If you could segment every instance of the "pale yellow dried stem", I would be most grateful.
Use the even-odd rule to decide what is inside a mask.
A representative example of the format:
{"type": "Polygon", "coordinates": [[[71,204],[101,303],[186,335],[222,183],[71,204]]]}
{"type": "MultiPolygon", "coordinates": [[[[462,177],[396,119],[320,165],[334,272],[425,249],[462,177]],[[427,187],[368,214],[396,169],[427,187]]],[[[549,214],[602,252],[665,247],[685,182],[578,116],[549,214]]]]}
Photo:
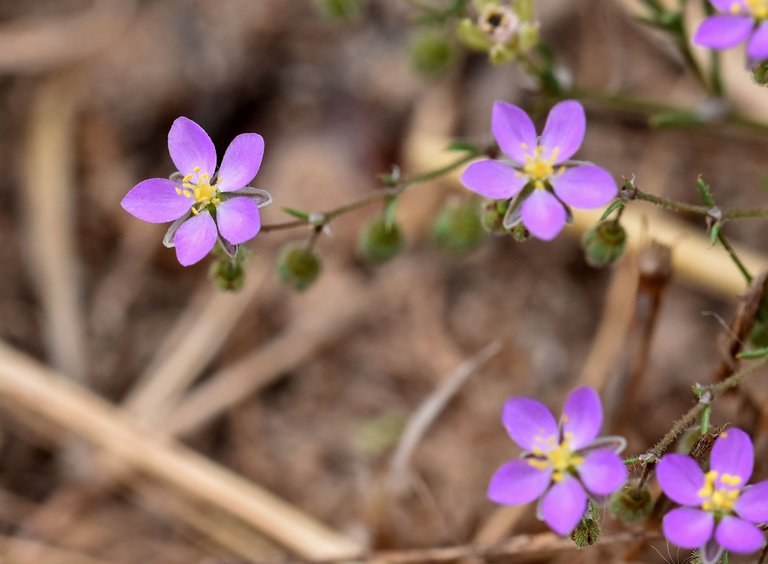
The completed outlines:
{"type": "Polygon", "coordinates": [[[300,555],[309,558],[338,558],[358,553],[360,549],[355,543],[330,530],[310,517],[264,490],[190,450],[171,441],[163,441],[154,433],[143,429],[127,420],[117,409],[85,390],[64,380],[61,376],[4,344],[0,344],[0,397],[53,422],[70,432],[92,443],[132,468],[182,492],[189,497],[209,504],[241,520],[300,555]]]}

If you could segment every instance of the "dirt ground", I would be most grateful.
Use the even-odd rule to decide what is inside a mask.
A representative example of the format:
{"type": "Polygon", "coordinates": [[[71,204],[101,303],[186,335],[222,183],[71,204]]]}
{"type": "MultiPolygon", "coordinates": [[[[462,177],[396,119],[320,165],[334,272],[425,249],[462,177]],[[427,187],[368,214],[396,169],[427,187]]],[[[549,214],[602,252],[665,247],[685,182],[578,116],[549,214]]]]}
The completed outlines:
{"type": "MultiPolygon", "coordinates": [[[[632,285],[608,298],[610,284],[622,266],[597,271],[585,263],[575,228],[551,242],[490,237],[469,256],[448,256],[429,243],[430,222],[444,202],[469,198],[449,180],[415,188],[400,205],[408,248],[389,264],[371,268],[357,257],[358,230],[377,209],[368,208],[340,218],[317,246],[325,268],[319,283],[300,295],[279,284],[274,260],[283,243],[307,238],[304,230],[260,234],[251,244],[251,288],[233,302],[215,302],[205,263],[184,269],[161,243],[164,228],[137,221],[120,209],[119,201],[135,182],[172,172],[165,136],[173,119],[184,114],[206,127],[220,154],[237,133],[256,131],[266,138],[265,159],[255,185],[271,191],[276,203],[263,211],[264,224],[288,220],[281,207],[326,210],[379,188],[378,176],[396,162],[412,173],[431,166],[413,155],[413,146],[433,135],[488,140],[491,103],[497,99],[536,106],[531,81],[515,66],[494,67],[481,55],[464,53],[455,69],[440,79],[421,78],[408,63],[412,7],[406,0],[372,0],[359,18],[349,22],[330,21],[311,0],[0,1],[0,254],[0,337],[5,344],[66,375],[136,418],[162,439],[181,399],[236,366],[246,386],[227,407],[181,429],[183,443],[369,549],[409,549],[472,543],[498,509],[484,495],[493,470],[518,453],[500,424],[501,405],[512,394],[534,395],[558,411],[569,389],[587,379],[583,369],[611,309],[636,302],[632,285]],[[416,447],[405,492],[391,489],[391,457],[405,422],[455,368],[497,339],[501,350],[458,390],[416,447]],[[165,404],[152,406],[153,394],[136,401],[136,390],[159,373],[188,375],[190,382],[165,404]]],[[[0,395],[0,556],[3,562],[201,563],[280,560],[288,554],[249,526],[222,511],[187,500],[150,476],[131,476],[116,483],[104,478],[105,459],[79,438],[0,395]]],[[[740,127],[659,130],[648,127],[645,114],[587,101],[588,134],[580,156],[606,167],[618,178],[635,173],[644,190],[696,202],[695,177],[702,172],[726,206],[758,206],[765,190],[765,138],[740,127]]],[[[689,106],[706,97],[667,42],[633,22],[624,4],[612,0],[540,1],[541,28],[579,88],[689,106]]],[[[674,276],[664,291],[643,383],[608,431],[627,435],[629,455],[648,449],[692,403],[691,384],[710,380],[722,353],[719,343],[737,302],[695,281],[674,276]]],[[[627,557],[627,545],[542,557],[538,561],[682,561],[689,555],[657,539],[627,557]]],[[[734,242],[768,253],[760,221],[727,227],[734,242]]],[[[530,507],[509,523],[501,537],[546,531],[530,507]]],[[[712,423],[740,422],[741,400],[730,398],[717,405],[712,423]]],[[[612,379],[632,363],[634,333],[613,364],[601,368],[612,379]]],[[[749,390],[759,405],[766,399],[758,381],[749,390]]],[[[627,529],[608,516],[604,534],[627,529]]],[[[186,416],[200,415],[193,403],[186,416]]]]}

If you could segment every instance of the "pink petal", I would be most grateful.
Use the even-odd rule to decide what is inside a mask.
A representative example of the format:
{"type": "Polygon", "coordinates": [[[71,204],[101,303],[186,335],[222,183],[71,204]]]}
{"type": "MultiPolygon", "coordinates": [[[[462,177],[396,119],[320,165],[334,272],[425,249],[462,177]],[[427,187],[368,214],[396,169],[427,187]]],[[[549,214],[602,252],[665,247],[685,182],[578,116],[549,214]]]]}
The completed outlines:
{"type": "Polygon", "coordinates": [[[724,549],[730,552],[741,554],[747,554],[755,552],[764,546],[765,542],[765,537],[763,532],[754,525],[736,517],[726,516],[722,520],[718,525],[715,531],[715,539],[724,549]]]}
{"type": "Polygon", "coordinates": [[[523,397],[512,397],[505,403],[502,415],[502,421],[511,438],[525,450],[533,451],[535,447],[546,451],[558,445],[559,430],[554,417],[548,408],[536,400],[523,397]]]}
{"type": "Polygon", "coordinates": [[[597,495],[609,495],[623,485],[627,477],[627,469],[621,457],[611,450],[600,449],[592,451],[585,456],[584,460],[578,467],[578,473],[587,490],[597,495]]]}
{"type": "Polygon", "coordinates": [[[518,163],[524,163],[526,155],[531,154],[537,145],[537,137],[535,127],[527,113],[517,106],[498,100],[494,105],[492,115],[492,130],[495,138],[503,152],[518,163]]]}
{"type": "Polygon", "coordinates": [[[178,261],[185,267],[201,261],[213,248],[217,239],[217,231],[215,223],[208,211],[203,211],[184,222],[175,233],[174,240],[178,261]]]}
{"type": "Polygon", "coordinates": [[[565,208],[554,196],[545,190],[537,189],[522,203],[521,215],[523,223],[530,233],[540,239],[551,240],[560,232],[565,224],[567,216],[565,208]]]}
{"type": "Polygon", "coordinates": [[[243,197],[237,197],[221,202],[217,207],[217,221],[219,231],[224,239],[235,245],[243,243],[253,238],[259,231],[261,226],[259,210],[256,203],[251,198],[243,197]]]}
{"type": "Polygon", "coordinates": [[[178,170],[184,175],[193,174],[193,169],[199,167],[200,171],[193,176],[193,181],[197,180],[199,174],[214,175],[217,157],[214,145],[207,133],[195,122],[185,117],[179,117],[174,122],[168,134],[168,145],[171,158],[178,170]]]}
{"type": "Polygon", "coordinates": [[[218,174],[217,186],[223,192],[239,190],[250,183],[256,175],[260,167],[264,151],[264,141],[261,135],[253,133],[239,135],[235,137],[225,152],[218,174]]]}
{"type": "Polygon", "coordinates": [[[696,462],[688,456],[680,454],[667,454],[661,458],[656,468],[657,479],[664,493],[675,502],[684,505],[701,505],[702,499],[698,493],[704,485],[705,481],[704,473],[696,462]]]}
{"type": "Polygon", "coordinates": [[[564,480],[554,485],[544,497],[540,506],[541,514],[546,523],[556,532],[562,535],[568,534],[575,528],[586,511],[587,505],[587,496],[579,482],[571,476],[567,476],[564,480]]]}
{"type": "Polygon", "coordinates": [[[693,40],[696,44],[714,49],[726,49],[734,46],[746,40],[753,28],[753,19],[747,16],[733,15],[716,15],[708,18],[703,21],[696,32],[693,40]]]}
{"type": "Polygon", "coordinates": [[[517,195],[527,182],[527,178],[519,175],[517,170],[506,164],[491,159],[487,159],[471,163],[464,172],[461,179],[463,184],[472,191],[485,197],[496,200],[505,200],[517,195]]]}
{"type": "Polygon", "coordinates": [[[724,473],[741,478],[741,482],[735,487],[742,488],[747,484],[752,474],[754,462],[754,451],[751,439],[747,433],[735,427],[721,432],[712,449],[710,460],[710,469],[719,472],[718,482],[722,487],[731,488],[735,486],[720,481],[724,473]]]}
{"type": "Polygon", "coordinates": [[[577,100],[567,100],[558,103],[551,109],[539,144],[545,149],[544,156],[549,156],[557,148],[556,164],[566,161],[577,152],[583,141],[586,125],[586,119],[583,107],[577,100]]]}
{"type": "Polygon", "coordinates": [[[590,445],[597,437],[601,428],[603,414],[600,400],[594,389],[585,386],[573,390],[569,395],[564,406],[562,420],[564,436],[570,443],[572,449],[576,450],[590,445]]]}
{"type": "Polygon", "coordinates": [[[746,50],[748,58],[753,61],[762,61],[768,59],[768,20],[759,25],[749,41],[746,50]]]}
{"type": "Polygon", "coordinates": [[[142,220],[153,223],[164,223],[176,220],[187,212],[194,201],[181,195],[176,192],[177,185],[170,180],[159,178],[153,178],[141,182],[132,188],[121,201],[121,206],[130,214],[142,220]]]}
{"type": "Polygon", "coordinates": [[[590,165],[574,167],[566,170],[561,175],[551,176],[550,181],[556,194],[564,203],[575,208],[584,209],[594,209],[608,204],[618,193],[618,188],[612,176],[601,167],[590,165]]]}
{"type": "Polygon", "coordinates": [[[534,467],[526,460],[513,460],[500,467],[492,478],[488,490],[488,498],[497,503],[510,505],[523,504],[535,500],[543,494],[550,482],[551,470],[542,470],[534,467]]]}
{"type": "Polygon", "coordinates": [[[663,519],[663,531],[666,538],[675,545],[688,549],[693,549],[701,547],[709,540],[712,535],[714,520],[710,513],[698,509],[688,508],[678,508],[667,513],[663,519]]]}
{"type": "Polygon", "coordinates": [[[735,504],[734,508],[737,514],[744,519],[757,523],[768,522],[768,479],[755,484],[744,489],[735,504]]]}

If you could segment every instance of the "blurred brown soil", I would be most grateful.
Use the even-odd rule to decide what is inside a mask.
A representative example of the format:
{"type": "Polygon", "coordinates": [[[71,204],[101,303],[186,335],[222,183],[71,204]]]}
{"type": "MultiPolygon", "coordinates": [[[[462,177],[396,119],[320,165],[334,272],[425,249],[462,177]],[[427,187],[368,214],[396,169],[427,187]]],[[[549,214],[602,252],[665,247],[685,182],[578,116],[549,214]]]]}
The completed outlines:
{"type": "MultiPolygon", "coordinates": [[[[160,243],[164,228],[141,223],[121,211],[118,201],[137,180],[171,172],[165,139],[170,122],[180,114],[193,118],[208,130],[221,154],[233,135],[254,130],[266,137],[266,155],[255,185],[271,191],[277,203],[264,212],[265,223],[281,222],[283,205],[313,210],[330,208],[377,188],[377,174],[409,158],[402,150],[414,117],[434,90],[446,89],[459,124],[454,134],[479,140],[487,137],[492,100],[532,101],[527,80],[512,67],[492,68],[479,56],[467,57],[451,76],[436,82],[417,77],[406,61],[408,3],[377,0],[359,21],[339,24],[321,18],[310,0],[290,2],[275,0],[138,2],[116,38],[95,53],[32,75],[15,68],[0,76],[0,225],[0,338],[45,362],[41,301],[32,282],[36,268],[26,234],[20,193],[30,100],[52,72],[68,76],[77,86],[76,184],[72,217],[63,218],[76,232],[79,297],[86,333],[87,382],[104,397],[116,402],[125,396],[206,277],[206,264],[184,269],[160,243]]],[[[415,223],[406,254],[378,270],[356,260],[357,229],[374,210],[365,210],[340,219],[319,246],[328,278],[301,296],[279,286],[272,275],[203,373],[204,377],[253,351],[326,296],[328,285],[342,275],[372,283],[392,277],[381,297],[371,296],[365,316],[302,363],[189,438],[195,448],[336,529],[380,549],[467,543],[496,508],[484,497],[488,479],[496,467],[518,453],[498,422],[504,398],[516,394],[534,395],[558,411],[567,392],[576,382],[597,328],[610,273],[585,266],[576,236],[563,235],[551,243],[494,238],[468,257],[447,257],[428,244],[426,223],[415,223]],[[389,459],[401,424],[455,366],[495,339],[501,340],[503,351],[464,386],[420,444],[413,461],[416,489],[397,499],[385,490],[389,459]]],[[[9,405],[1,412],[0,535],[25,538],[107,562],[224,562],[229,555],[157,506],[149,506],[122,486],[73,513],[61,505],[62,522],[41,525],[35,518],[57,494],[94,479],[87,468],[68,468],[43,430],[30,428],[9,405]]],[[[605,165],[616,175],[636,173],[645,189],[679,199],[693,199],[694,176],[703,172],[728,205],[749,205],[764,176],[764,145],[739,132],[650,131],[636,115],[589,106],[589,129],[582,157],[605,165]]],[[[665,99],[671,90],[684,103],[702,97],[693,81],[667,52],[657,48],[611,1],[555,2],[544,10],[542,27],[581,86],[665,99]]],[[[633,419],[620,422],[628,433],[630,453],[639,453],[657,440],[690,403],[689,385],[709,379],[719,357],[717,342],[722,329],[710,312],[729,318],[733,306],[673,280],[664,298],[645,383],[633,403],[633,419]]],[[[0,2],[1,24],[36,23],[89,10],[92,4],[76,0],[11,2],[0,2]]],[[[304,234],[262,234],[250,246],[257,261],[273,262],[279,246],[304,234]]],[[[756,223],[730,229],[735,239],[759,249],[768,249],[756,223]]],[[[736,419],[735,400],[716,410],[717,425],[736,419]]],[[[530,509],[515,531],[543,531],[530,509]]],[[[569,561],[594,562],[597,552],[568,555],[569,561]]]]}

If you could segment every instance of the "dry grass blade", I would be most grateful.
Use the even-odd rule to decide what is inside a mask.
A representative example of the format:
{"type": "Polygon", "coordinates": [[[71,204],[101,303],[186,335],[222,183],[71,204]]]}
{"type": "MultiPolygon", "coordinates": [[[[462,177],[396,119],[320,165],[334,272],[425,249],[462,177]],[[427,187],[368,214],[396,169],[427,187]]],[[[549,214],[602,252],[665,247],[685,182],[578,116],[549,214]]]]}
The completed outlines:
{"type": "Polygon", "coordinates": [[[456,368],[421,404],[410,418],[391,460],[389,480],[390,486],[395,493],[400,493],[407,489],[409,482],[409,464],[413,453],[431,425],[468,378],[474,374],[479,368],[500,352],[501,346],[498,341],[494,341],[479,352],[456,368]]]}
{"type": "Polygon", "coordinates": [[[79,295],[78,272],[75,262],[74,207],[74,132],[77,90],[70,75],[49,78],[41,83],[31,109],[23,183],[21,192],[30,247],[29,263],[43,306],[45,340],[53,366],[71,378],[86,381],[86,358],[84,348],[84,326],[79,295]]]}
{"type": "Polygon", "coordinates": [[[98,559],[69,550],[17,537],[0,537],[0,560],[5,564],[28,564],[33,561],[47,564],[110,564],[103,560],[98,559]]]}
{"type": "Polygon", "coordinates": [[[71,433],[91,442],[133,469],[146,474],[194,499],[207,503],[241,520],[300,555],[309,558],[339,558],[359,553],[359,546],[327,528],[302,512],[213,462],[173,442],[159,439],[156,433],[144,430],[126,420],[117,409],[85,390],[68,382],[42,365],[4,345],[0,345],[0,396],[57,424],[71,433]]]}
{"type": "Polygon", "coordinates": [[[135,415],[137,421],[151,425],[162,421],[188,387],[196,379],[219,350],[237,324],[241,315],[248,311],[248,305],[255,298],[267,271],[265,264],[259,261],[251,264],[246,274],[247,280],[245,287],[239,292],[234,294],[222,292],[210,288],[210,282],[206,280],[198,294],[178,320],[165,342],[160,345],[154,359],[124,402],[127,410],[135,415]]]}

